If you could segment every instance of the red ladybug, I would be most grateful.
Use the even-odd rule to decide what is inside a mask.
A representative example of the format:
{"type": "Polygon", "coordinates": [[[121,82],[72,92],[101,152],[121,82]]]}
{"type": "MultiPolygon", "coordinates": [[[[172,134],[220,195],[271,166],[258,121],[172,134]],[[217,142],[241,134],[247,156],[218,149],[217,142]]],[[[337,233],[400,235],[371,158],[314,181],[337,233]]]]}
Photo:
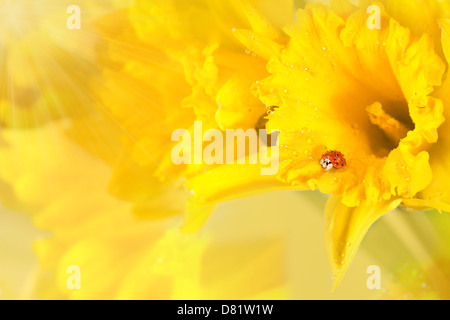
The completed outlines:
{"type": "Polygon", "coordinates": [[[328,171],[333,168],[333,167],[337,169],[345,167],[347,165],[344,156],[341,152],[337,151],[327,151],[322,157],[320,161],[321,166],[327,171],[328,171]]]}

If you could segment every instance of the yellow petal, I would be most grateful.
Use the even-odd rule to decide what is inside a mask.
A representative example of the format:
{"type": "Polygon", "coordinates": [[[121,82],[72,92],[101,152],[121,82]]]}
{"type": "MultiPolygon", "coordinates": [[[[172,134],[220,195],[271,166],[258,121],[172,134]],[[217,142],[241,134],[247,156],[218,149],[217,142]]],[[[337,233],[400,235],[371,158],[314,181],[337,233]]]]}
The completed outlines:
{"type": "MultiPolygon", "coordinates": [[[[421,192],[417,200],[412,202],[413,207],[430,207],[449,212],[450,206],[450,193],[447,186],[449,179],[448,173],[449,171],[449,162],[444,159],[448,159],[448,151],[450,147],[450,142],[448,137],[450,133],[450,124],[447,120],[439,129],[439,134],[438,143],[432,145],[429,151],[430,157],[430,164],[433,174],[433,178],[428,188],[421,192]]],[[[442,100],[443,104],[436,107],[442,108],[444,116],[448,119],[450,117],[449,106],[450,79],[447,70],[447,75],[441,87],[437,89],[435,96],[442,100]]],[[[447,65],[450,58],[450,40],[449,36],[450,28],[450,19],[443,19],[439,21],[442,31],[442,44],[443,50],[447,59],[447,65]]]]}
{"type": "Polygon", "coordinates": [[[204,223],[213,210],[217,203],[225,201],[248,196],[254,194],[279,190],[297,190],[302,188],[295,186],[289,186],[278,181],[275,176],[261,174],[261,165],[250,165],[226,164],[209,170],[188,180],[186,186],[191,193],[191,197],[188,203],[186,217],[182,228],[186,232],[190,232],[197,231],[204,223]]]}
{"type": "Polygon", "coordinates": [[[218,124],[222,130],[233,128],[241,128],[245,130],[251,128],[255,128],[255,124],[257,120],[266,110],[265,106],[257,99],[252,94],[250,88],[254,81],[243,75],[236,74],[229,79],[218,91],[216,100],[219,107],[216,112],[216,119],[218,124]]]}
{"type": "Polygon", "coordinates": [[[412,198],[420,191],[426,188],[431,183],[432,175],[432,171],[429,164],[429,154],[426,152],[422,152],[416,155],[412,154],[407,148],[402,145],[390,153],[386,161],[383,171],[384,178],[389,182],[391,189],[390,191],[392,195],[407,198],[412,198]]]}
{"type": "Polygon", "coordinates": [[[347,18],[354,12],[359,8],[353,4],[352,1],[346,0],[331,0],[330,5],[333,10],[334,11],[344,18],[347,18]]]}
{"type": "MultiPolygon", "coordinates": [[[[385,7],[387,12],[395,19],[415,33],[420,35],[426,33],[432,36],[437,40],[440,36],[440,32],[438,24],[438,19],[448,16],[450,13],[450,5],[447,1],[433,0],[386,0],[384,1],[380,1],[385,7]]],[[[373,1],[367,0],[362,0],[359,5],[364,8],[366,8],[373,3],[373,1]]]]}
{"type": "Polygon", "coordinates": [[[388,212],[395,209],[401,203],[401,199],[390,201],[381,202],[375,205],[371,203],[363,202],[357,207],[348,207],[342,203],[342,198],[338,196],[331,196],[327,203],[325,215],[326,224],[325,235],[325,241],[328,260],[330,265],[334,281],[333,290],[337,288],[354,258],[363,238],[371,225],[383,215],[388,212]]]}

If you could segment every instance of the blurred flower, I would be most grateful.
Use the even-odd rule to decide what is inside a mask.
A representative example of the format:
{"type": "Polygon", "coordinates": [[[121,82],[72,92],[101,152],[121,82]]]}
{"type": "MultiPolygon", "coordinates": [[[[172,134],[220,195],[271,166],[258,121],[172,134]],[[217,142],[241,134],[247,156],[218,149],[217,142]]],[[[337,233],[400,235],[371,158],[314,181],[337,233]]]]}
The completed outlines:
{"type": "MultiPolygon", "coordinates": [[[[51,236],[37,243],[35,249],[42,269],[37,278],[36,295],[41,298],[152,298],[159,299],[182,298],[289,298],[289,293],[286,287],[281,247],[278,241],[264,237],[260,240],[230,245],[212,241],[207,237],[180,234],[177,228],[179,219],[140,220],[130,213],[130,205],[115,199],[106,192],[110,173],[106,164],[119,163],[110,190],[143,205],[141,211],[154,218],[180,214],[184,206],[183,198],[186,194],[177,178],[168,176],[164,185],[152,176],[167,148],[163,140],[153,139],[167,134],[162,121],[158,131],[146,129],[146,118],[132,113],[132,118],[127,118],[128,110],[122,108],[129,105],[139,88],[152,90],[165,106],[172,106],[175,111],[171,116],[175,122],[184,112],[168,93],[175,76],[180,77],[180,83],[187,81],[179,69],[180,63],[164,52],[162,59],[174,64],[175,68],[152,62],[147,68],[140,59],[128,60],[134,53],[129,50],[121,57],[121,48],[134,45],[127,25],[121,23],[120,16],[133,11],[124,10],[98,21],[96,25],[106,29],[104,36],[112,35],[110,43],[114,46],[111,56],[101,56],[107,83],[98,77],[94,84],[111,90],[102,96],[109,109],[103,108],[94,95],[85,78],[76,81],[78,73],[89,77],[91,72],[97,70],[90,60],[86,62],[87,70],[83,71],[84,58],[91,56],[86,52],[80,53],[80,61],[65,64],[66,60],[56,61],[42,68],[51,74],[44,78],[49,85],[40,89],[39,94],[55,91],[50,100],[59,108],[65,107],[58,94],[67,102],[68,109],[52,115],[37,116],[52,109],[48,101],[42,101],[42,110],[34,107],[21,118],[6,119],[16,126],[27,127],[28,131],[2,130],[2,137],[0,177],[6,191],[2,193],[5,206],[30,213],[37,227],[51,232],[51,236]],[[66,286],[67,268],[71,265],[80,266],[83,290],[70,292],[66,286]],[[55,118],[68,116],[77,104],[87,108],[87,114],[77,109],[70,121],[56,121],[55,118]],[[142,81],[159,75],[161,88],[153,87],[142,81]],[[149,150],[152,155],[140,146],[145,143],[160,143],[161,151],[153,144],[149,150]],[[34,129],[28,128],[52,119],[54,123],[34,129]],[[120,144],[121,133],[130,139],[120,144]],[[120,43],[121,35],[125,34],[126,43],[120,43]],[[66,66],[75,73],[66,75],[66,66]],[[93,107],[100,107],[102,112],[98,113],[93,107]],[[67,92],[58,89],[60,84],[67,92]]],[[[46,32],[29,27],[37,42],[47,37],[46,32]]],[[[14,6],[14,12],[22,13],[24,3],[6,2],[7,6],[14,6]]],[[[35,73],[26,75],[27,81],[40,82],[35,73]]],[[[146,51],[146,44],[140,41],[137,52],[146,51]]],[[[146,108],[144,112],[158,118],[153,108],[146,108]]],[[[105,48],[100,41],[95,48],[101,54],[105,48]]],[[[175,86],[170,92],[189,93],[175,86]]],[[[9,49],[18,43],[14,40],[5,47],[9,49]]],[[[195,118],[182,116],[182,123],[195,118]]],[[[21,56],[40,53],[23,51],[21,56]]],[[[148,106],[137,100],[136,107],[148,106]]],[[[7,105],[14,114],[16,105],[7,105]]],[[[32,44],[34,40],[25,39],[24,44],[32,44]]],[[[9,94],[5,99],[9,102],[14,100],[9,94]]],[[[168,121],[165,111],[161,120],[168,121]]],[[[63,54],[62,59],[68,59],[71,55],[63,54]]],[[[17,82],[10,86],[17,89],[17,82]]]]}
{"type": "Polygon", "coordinates": [[[154,217],[153,205],[156,193],[166,202],[165,216],[183,212],[188,193],[178,193],[176,202],[168,201],[165,195],[180,187],[186,177],[194,176],[204,171],[205,165],[175,166],[172,161],[171,152],[175,142],[171,142],[172,131],[179,128],[193,129],[194,119],[203,122],[203,132],[210,128],[255,128],[268,110],[251,92],[251,86],[258,79],[268,75],[265,67],[266,61],[250,50],[240,45],[238,38],[250,36],[261,39],[265,44],[259,53],[268,57],[273,50],[278,51],[286,38],[279,27],[292,20],[293,5],[291,1],[282,1],[274,11],[269,1],[196,1],[187,3],[183,1],[138,1],[135,6],[103,18],[97,24],[110,41],[103,62],[105,83],[99,99],[124,132],[126,150],[116,167],[110,190],[115,196],[135,203],[134,211],[141,216],[154,217]]]}
{"type": "MultiPolygon", "coordinates": [[[[85,299],[248,299],[256,298],[285,299],[290,297],[284,265],[284,247],[279,238],[265,236],[236,242],[223,241],[212,233],[197,235],[182,234],[178,229],[179,219],[140,220],[130,213],[130,204],[118,200],[108,194],[106,189],[110,176],[109,166],[75,143],[77,135],[86,135],[86,131],[74,125],[68,130],[66,124],[58,122],[27,131],[3,130],[2,135],[3,144],[0,149],[0,180],[9,185],[8,197],[9,205],[17,210],[26,210],[37,227],[51,233],[46,238],[36,242],[34,248],[41,267],[29,286],[35,290],[32,296],[44,299],[66,298],[85,299]],[[68,266],[80,267],[81,290],[70,290],[67,286],[68,266]],[[65,132],[70,132],[71,139],[66,136],[65,132]],[[66,161],[69,154],[71,161],[66,161]]],[[[106,128],[103,122],[108,120],[91,119],[97,128],[106,128]]],[[[90,135],[90,143],[102,143],[94,137],[100,132],[96,131],[90,135]]],[[[166,202],[161,201],[159,210],[165,210],[166,202]]],[[[15,272],[6,270],[10,275],[15,272]]],[[[157,207],[154,213],[159,214],[157,207]]]]}
{"type": "Polygon", "coordinates": [[[85,114],[91,110],[92,102],[89,84],[92,78],[99,75],[99,70],[96,64],[96,46],[102,41],[97,30],[93,25],[93,21],[102,15],[125,5],[131,1],[92,1],[88,0],[78,1],[77,5],[83,8],[81,30],[69,30],[66,21],[71,15],[65,12],[74,2],[66,0],[44,0],[40,1],[18,0],[0,0],[0,80],[2,84],[0,92],[0,122],[2,126],[22,127],[33,127],[54,119],[85,114]]]}

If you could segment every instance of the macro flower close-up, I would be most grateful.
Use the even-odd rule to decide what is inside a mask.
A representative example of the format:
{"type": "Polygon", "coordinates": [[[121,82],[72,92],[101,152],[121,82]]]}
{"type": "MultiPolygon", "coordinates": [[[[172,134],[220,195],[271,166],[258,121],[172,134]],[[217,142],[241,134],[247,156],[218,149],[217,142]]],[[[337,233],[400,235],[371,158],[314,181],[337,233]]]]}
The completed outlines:
{"type": "MultiPolygon", "coordinates": [[[[0,300],[184,300],[183,304],[174,304],[171,313],[209,315],[210,308],[190,308],[190,300],[423,300],[445,300],[450,298],[450,215],[450,163],[447,155],[450,145],[450,1],[430,0],[331,0],[315,1],[285,0],[100,0],[67,1],[0,0],[0,204],[0,300]]],[[[221,312],[230,315],[238,309],[223,302],[221,312]]]]}

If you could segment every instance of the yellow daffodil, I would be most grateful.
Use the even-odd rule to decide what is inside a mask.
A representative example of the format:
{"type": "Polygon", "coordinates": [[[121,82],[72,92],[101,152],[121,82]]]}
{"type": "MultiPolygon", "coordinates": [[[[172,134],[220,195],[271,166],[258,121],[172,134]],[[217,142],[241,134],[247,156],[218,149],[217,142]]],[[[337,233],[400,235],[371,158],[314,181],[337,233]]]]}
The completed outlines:
{"type": "MultiPolygon", "coordinates": [[[[384,214],[400,205],[434,208],[446,211],[450,210],[445,183],[447,162],[442,160],[446,137],[444,124],[446,111],[445,97],[446,85],[442,83],[446,68],[444,57],[440,53],[440,38],[434,33],[414,32],[391,17],[384,9],[381,3],[376,4],[380,10],[380,28],[368,28],[367,7],[359,8],[343,1],[332,1],[330,6],[312,3],[297,12],[297,23],[284,29],[291,39],[279,53],[275,52],[268,61],[267,68],[272,75],[253,84],[253,92],[265,105],[278,107],[269,117],[266,128],[279,130],[280,160],[280,171],[276,179],[258,178],[258,172],[251,168],[234,168],[227,166],[209,170],[205,174],[191,178],[187,184],[194,196],[193,201],[201,208],[208,204],[249,193],[274,188],[318,189],[323,192],[332,194],[326,209],[327,226],[325,231],[327,252],[335,281],[335,287],[339,284],[368,228],[384,214]],[[347,167],[325,171],[319,163],[322,156],[329,150],[336,150],[345,155],[347,167]]],[[[189,212],[187,223],[197,225],[203,221],[208,212],[189,212]]],[[[257,48],[262,42],[251,37],[240,39],[246,47],[257,48]]],[[[445,52],[445,20],[442,20],[445,52]]]]}

